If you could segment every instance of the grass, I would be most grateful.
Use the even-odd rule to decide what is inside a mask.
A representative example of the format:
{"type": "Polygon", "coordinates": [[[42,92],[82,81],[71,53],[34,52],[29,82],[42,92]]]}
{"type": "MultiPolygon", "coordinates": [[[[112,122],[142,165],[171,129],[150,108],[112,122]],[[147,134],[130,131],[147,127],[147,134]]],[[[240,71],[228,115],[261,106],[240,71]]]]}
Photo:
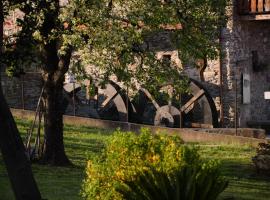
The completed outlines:
{"type": "Polygon", "coordinates": [[[265,200],[270,199],[270,193],[269,189],[270,185],[270,178],[262,175],[257,174],[252,164],[251,159],[256,153],[255,148],[249,146],[229,145],[206,145],[199,145],[201,154],[204,158],[209,159],[216,159],[220,160],[221,164],[221,169],[223,174],[229,181],[229,187],[221,194],[220,199],[224,199],[255,200],[265,200]]]}
{"type": "MultiPolygon", "coordinates": [[[[80,190],[84,175],[84,170],[86,161],[101,153],[101,151],[104,146],[104,142],[113,131],[86,127],[65,126],[65,143],[67,155],[76,166],[68,168],[43,166],[34,164],[32,165],[34,174],[43,198],[49,200],[80,200],[80,190]]],[[[270,179],[261,175],[257,175],[251,163],[251,157],[255,155],[255,149],[249,146],[229,145],[197,144],[190,144],[197,146],[203,158],[208,159],[217,159],[221,161],[221,169],[223,174],[229,181],[229,187],[221,194],[220,199],[231,199],[260,200],[269,199],[270,195],[270,179]]],[[[11,200],[15,199],[13,195],[5,168],[0,155],[0,200],[11,200]]],[[[30,123],[26,121],[17,120],[18,126],[23,138],[26,134],[26,131],[30,125],[30,123]]]]}
{"type": "MultiPolygon", "coordinates": [[[[83,127],[79,127],[65,126],[65,131],[64,135],[65,139],[65,146],[67,155],[75,166],[76,167],[56,167],[46,166],[34,164],[32,166],[35,177],[42,195],[43,199],[52,200],[77,200],[82,199],[79,194],[82,181],[84,177],[84,170],[86,161],[95,155],[99,154],[104,146],[103,142],[108,138],[108,135],[112,133],[106,130],[91,128],[83,127]]],[[[0,155],[0,200],[11,200],[15,199],[11,190],[7,174],[2,160],[0,155]]],[[[26,133],[30,126],[30,123],[25,121],[17,120],[17,125],[20,131],[23,139],[25,139],[26,133]]]]}

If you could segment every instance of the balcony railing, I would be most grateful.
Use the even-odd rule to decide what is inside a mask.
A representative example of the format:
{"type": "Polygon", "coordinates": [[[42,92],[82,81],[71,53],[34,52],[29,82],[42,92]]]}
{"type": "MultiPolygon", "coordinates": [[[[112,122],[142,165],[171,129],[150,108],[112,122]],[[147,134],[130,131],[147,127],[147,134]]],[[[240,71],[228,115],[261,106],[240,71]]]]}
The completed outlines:
{"type": "Polygon", "coordinates": [[[253,14],[256,15],[266,14],[270,14],[270,0],[239,0],[239,13],[243,15],[253,14]]]}

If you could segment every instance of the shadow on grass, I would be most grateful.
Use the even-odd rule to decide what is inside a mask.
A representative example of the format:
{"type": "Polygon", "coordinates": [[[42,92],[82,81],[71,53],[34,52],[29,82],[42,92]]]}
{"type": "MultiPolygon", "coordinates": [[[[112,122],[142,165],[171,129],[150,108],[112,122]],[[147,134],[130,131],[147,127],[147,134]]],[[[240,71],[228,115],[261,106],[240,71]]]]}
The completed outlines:
{"type": "Polygon", "coordinates": [[[259,200],[265,200],[269,199],[270,195],[270,190],[269,192],[270,184],[270,177],[262,174],[258,174],[253,166],[251,162],[249,163],[233,160],[226,159],[221,161],[221,169],[222,173],[229,181],[229,185],[227,189],[222,193],[220,199],[232,199],[259,200]]]}
{"type": "MultiPolygon", "coordinates": [[[[80,195],[80,191],[83,180],[84,179],[85,167],[87,160],[99,155],[104,147],[104,142],[108,136],[112,134],[113,131],[99,129],[80,126],[65,126],[64,131],[64,141],[67,154],[74,165],[73,167],[56,167],[36,164],[32,164],[32,168],[37,182],[43,198],[50,200],[79,200],[83,198],[80,195]]],[[[6,170],[0,153],[0,200],[13,200],[15,199],[11,188],[6,170]]],[[[22,137],[25,139],[27,131],[31,125],[31,121],[24,121],[17,119],[16,121],[22,137]]]]}

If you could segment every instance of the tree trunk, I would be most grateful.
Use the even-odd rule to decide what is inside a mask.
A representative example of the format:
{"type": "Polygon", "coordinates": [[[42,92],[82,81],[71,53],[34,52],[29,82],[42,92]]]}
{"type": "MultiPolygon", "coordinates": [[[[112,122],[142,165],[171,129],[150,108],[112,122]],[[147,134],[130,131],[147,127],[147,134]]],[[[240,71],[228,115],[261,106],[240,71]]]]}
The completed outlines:
{"type": "Polygon", "coordinates": [[[67,157],[65,153],[63,138],[63,82],[55,84],[53,80],[46,80],[45,85],[43,99],[45,110],[44,116],[45,120],[44,127],[45,125],[45,147],[43,155],[42,162],[46,164],[61,166],[70,165],[71,163],[67,157]]]}
{"type": "Polygon", "coordinates": [[[0,133],[0,146],[2,154],[7,170],[12,186],[15,196],[17,200],[37,200],[41,199],[39,191],[33,176],[30,163],[25,153],[25,149],[14,120],[6,102],[4,98],[1,85],[0,88],[0,133]]]}
{"type": "MultiPolygon", "coordinates": [[[[41,196],[36,183],[33,176],[30,163],[25,153],[25,149],[14,120],[11,113],[7,103],[6,102],[2,91],[1,78],[0,80],[0,147],[2,154],[7,170],[11,183],[15,196],[17,200],[40,200],[41,196]]],[[[2,50],[3,32],[3,8],[2,1],[0,0],[0,47],[2,50]]],[[[1,55],[1,50],[0,51],[0,57],[1,55]]]]}
{"type": "Polygon", "coordinates": [[[57,52],[57,41],[53,41],[44,47],[44,61],[45,65],[43,69],[44,92],[43,96],[43,100],[45,111],[44,119],[45,119],[44,125],[45,127],[45,150],[43,154],[42,162],[45,164],[57,165],[58,166],[70,165],[71,163],[67,157],[65,153],[63,138],[63,113],[64,115],[63,106],[63,86],[65,74],[68,70],[71,57],[72,48],[70,48],[67,50],[65,55],[58,57],[57,52]]]}

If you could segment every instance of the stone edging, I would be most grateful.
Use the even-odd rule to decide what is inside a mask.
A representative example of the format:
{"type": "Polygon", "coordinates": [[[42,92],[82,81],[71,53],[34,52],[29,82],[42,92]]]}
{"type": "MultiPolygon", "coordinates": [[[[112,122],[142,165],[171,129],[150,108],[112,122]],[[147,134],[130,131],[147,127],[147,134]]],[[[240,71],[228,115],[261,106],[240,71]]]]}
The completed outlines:
{"type": "MultiPolygon", "coordinates": [[[[95,119],[79,117],[70,116],[64,115],[64,124],[80,126],[86,126],[107,129],[112,129],[121,128],[122,130],[138,132],[143,127],[151,129],[154,133],[161,132],[165,132],[169,134],[175,134],[179,135],[186,142],[200,142],[221,144],[244,144],[253,146],[257,146],[259,142],[260,143],[267,143],[267,139],[260,139],[247,137],[227,135],[220,134],[214,133],[210,133],[202,131],[185,128],[181,129],[175,128],[169,128],[152,126],[122,122],[95,119]]],[[[18,118],[23,119],[33,119],[35,112],[26,110],[15,109],[11,109],[13,115],[18,118]]]]}

